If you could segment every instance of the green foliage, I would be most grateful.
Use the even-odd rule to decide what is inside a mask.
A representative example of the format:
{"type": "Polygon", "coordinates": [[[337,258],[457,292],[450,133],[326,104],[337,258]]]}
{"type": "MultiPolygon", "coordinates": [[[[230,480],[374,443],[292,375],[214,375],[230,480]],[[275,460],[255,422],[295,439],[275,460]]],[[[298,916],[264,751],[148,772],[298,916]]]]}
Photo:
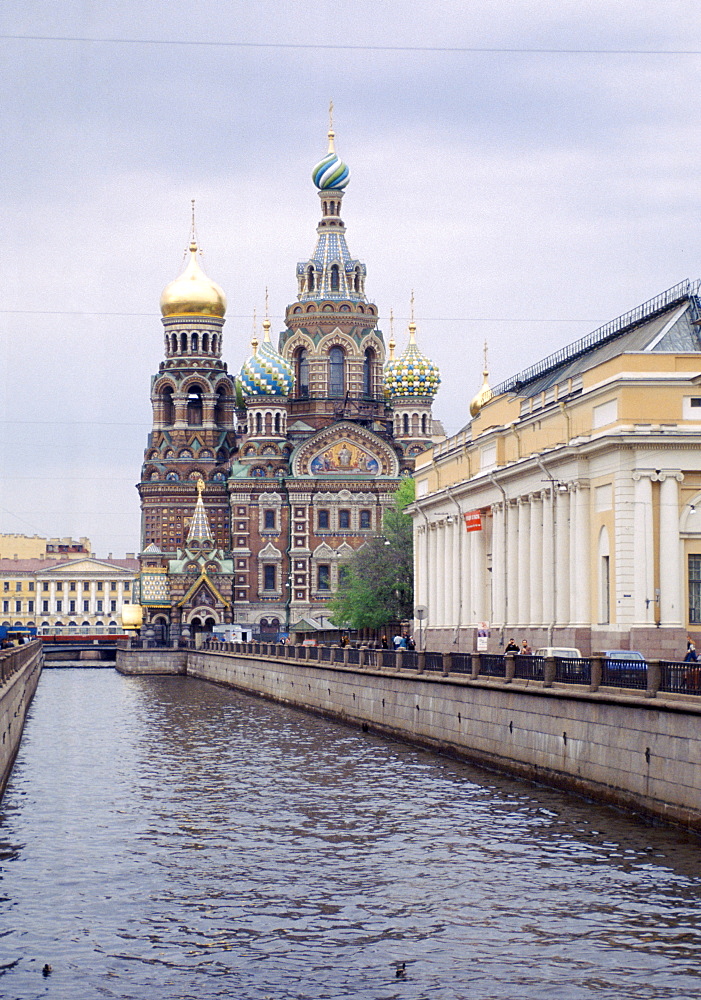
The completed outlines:
{"type": "Polygon", "coordinates": [[[385,512],[383,520],[383,533],[372,538],[354,554],[344,568],[338,591],[329,603],[330,617],[336,625],[354,628],[378,628],[413,616],[413,543],[412,518],[403,509],[415,499],[415,485],[413,479],[405,479],[395,493],[394,506],[385,512]]]}

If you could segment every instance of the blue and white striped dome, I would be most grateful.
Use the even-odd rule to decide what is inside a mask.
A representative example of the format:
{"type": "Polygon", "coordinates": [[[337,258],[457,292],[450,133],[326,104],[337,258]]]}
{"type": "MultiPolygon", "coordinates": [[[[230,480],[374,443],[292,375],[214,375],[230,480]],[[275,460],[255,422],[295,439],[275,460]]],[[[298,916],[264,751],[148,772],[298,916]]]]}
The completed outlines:
{"type": "Polygon", "coordinates": [[[240,372],[240,383],[244,396],[286,396],[292,393],[294,382],[293,368],[275,349],[270,341],[269,334],[270,321],[266,319],[264,323],[265,333],[263,343],[258,347],[254,342],[254,353],[243,365],[240,372]]]}

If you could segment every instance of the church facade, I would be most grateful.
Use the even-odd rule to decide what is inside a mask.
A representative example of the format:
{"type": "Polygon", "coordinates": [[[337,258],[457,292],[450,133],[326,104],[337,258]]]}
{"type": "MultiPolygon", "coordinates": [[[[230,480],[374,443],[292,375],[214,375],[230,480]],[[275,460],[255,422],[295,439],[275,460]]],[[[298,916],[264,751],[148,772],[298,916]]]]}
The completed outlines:
{"type": "Polygon", "coordinates": [[[297,297],[285,310],[285,327],[274,346],[267,316],[260,341],[254,332],[250,355],[235,377],[222,360],[226,299],[223,291],[202,272],[194,230],[185,272],[166,287],[161,298],[165,356],[150,386],[153,416],[139,487],[142,509],[140,596],[145,623],[164,626],[173,638],[219,624],[240,623],[267,634],[283,632],[302,620],[319,622],[351,553],[382,528],[382,518],[403,476],[412,474],[416,457],[443,437],[430,409],[441,378],[435,365],[419,351],[413,319],[405,352],[396,359],[391,338],[388,358],[375,304],[365,295],[366,266],[349,253],[341,209],[350,170],[336,155],[334,133],[330,129],[328,153],[312,171],[321,211],[314,251],[296,267],[297,297]]]}

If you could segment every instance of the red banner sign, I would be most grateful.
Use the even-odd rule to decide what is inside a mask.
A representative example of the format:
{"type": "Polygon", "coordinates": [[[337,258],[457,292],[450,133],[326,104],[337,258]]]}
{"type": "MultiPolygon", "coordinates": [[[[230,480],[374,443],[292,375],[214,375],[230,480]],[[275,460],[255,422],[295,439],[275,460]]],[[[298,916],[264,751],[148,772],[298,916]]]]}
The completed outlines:
{"type": "Polygon", "coordinates": [[[482,531],[482,518],[481,511],[475,510],[464,514],[465,525],[468,532],[477,531],[482,531]]]}

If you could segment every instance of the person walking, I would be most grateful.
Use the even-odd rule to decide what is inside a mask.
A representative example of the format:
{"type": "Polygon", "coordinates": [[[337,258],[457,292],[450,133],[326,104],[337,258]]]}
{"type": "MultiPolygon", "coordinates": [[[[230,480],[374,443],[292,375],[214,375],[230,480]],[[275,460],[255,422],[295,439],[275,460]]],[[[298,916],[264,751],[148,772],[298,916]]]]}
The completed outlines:
{"type": "Polygon", "coordinates": [[[690,641],[688,644],[688,648],[687,653],[685,657],[684,662],[698,662],[698,656],[696,652],[694,643],[690,641]]]}

